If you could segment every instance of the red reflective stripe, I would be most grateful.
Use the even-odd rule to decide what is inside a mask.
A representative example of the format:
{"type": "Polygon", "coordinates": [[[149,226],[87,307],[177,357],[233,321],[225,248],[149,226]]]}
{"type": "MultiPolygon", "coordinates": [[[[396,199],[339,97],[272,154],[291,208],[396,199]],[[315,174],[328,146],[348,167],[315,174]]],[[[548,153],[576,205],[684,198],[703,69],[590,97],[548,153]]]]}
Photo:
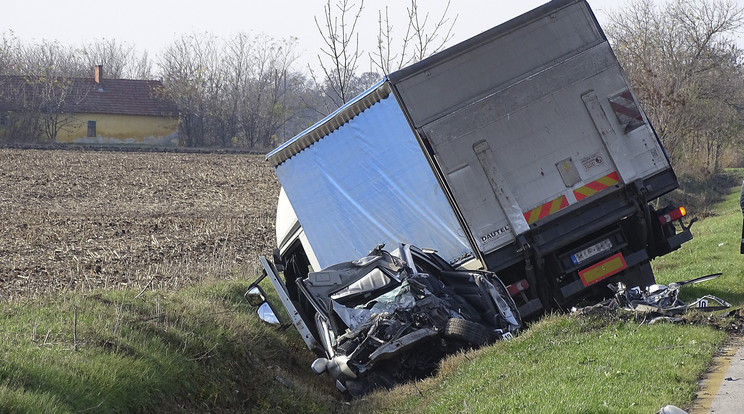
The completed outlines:
{"type": "Polygon", "coordinates": [[[575,190],[574,193],[576,200],[578,201],[582,200],[592,194],[593,194],[593,192],[589,194],[584,194],[581,192],[579,191],[583,189],[583,186],[582,188],[575,190]]]}
{"type": "Polygon", "coordinates": [[[610,102],[611,105],[614,111],[629,117],[642,121],[642,117],[640,111],[624,106],[619,103],[615,102],[610,102]]]}
{"type": "MultiPolygon", "coordinates": [[[[559,202],[558,208],[554,211],[554,212],[566,207],[569,205],[568,202],[567,198],[564,194],[563,196],[561,196],[559,200],[557,199],[559,202]]],[[[556,201],[555,199],[554,202],[556,201]]]]}
{"type": "Polygon", "coordinates": [[[613,172],[608,174],[581,187],[573,191],[575,197],[577,201],[579,201],[598,192],[616,184],[620,182],[619,176],[617,172],[613,172]]]}
{"type": "Polygon", "coordinates": [[[523,213],[526,220],[528,224],[530,224],[539,219],[539,214],[537,214],[537,209],[533,209],[533,210],[523,213]]]}
{"type": "Polygon", "coordinates": [[[616,171],[604,176],[610,178],[616,181],[617,182],[621,181],[620,180],[618,173],[616,171]]]}
{"type": "Polygon", "coordinates": [[[634,99],[629,91],[626,91],[621,94],[613,98],[610,98],[610,103],[613,110],[618,114],[641,122],[643,121],[641,113],[634,99]]]}
{"type": "Polygon", "coordinates": [[[523,213],[523,215],[528,224],[530,224],[538,220],[558,211],[563,208],[567,207],[569,204],[566,196],[564,195],[550,201],[528,211],[523,213]]]}
{"type": "Polygon", "coordinates": [[[552,213],[551,212],[552,208],[552,202],[553,204],[552,200],[551,202],[543,204],[540,209],[540,213],[539,218],[542,218],[547,216],[552,213]]]}
{"type": "Polygon", "coordinates": [[[597,181],[593,181],[585,185],[585,187],[589,188],[597,192],[607,188],[607,186],[597,181]]]}

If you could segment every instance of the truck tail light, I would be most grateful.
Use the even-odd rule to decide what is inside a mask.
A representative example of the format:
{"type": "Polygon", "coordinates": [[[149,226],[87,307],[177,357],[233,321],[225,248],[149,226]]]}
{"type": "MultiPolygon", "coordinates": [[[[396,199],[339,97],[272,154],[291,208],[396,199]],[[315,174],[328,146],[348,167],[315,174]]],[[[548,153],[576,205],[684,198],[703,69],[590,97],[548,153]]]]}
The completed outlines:
{"type": "Polygon", "coordinates": [[[521,292],[529,288],[529,284],[527,280],[523,279],[514,283],[507,286],[506,285],[507,290],[510,295],[511,296],[515,296],[521,292]]]}
{"type": "Polygon", "coordinates": [[[686,215],[686,207],[679,207],[664,214],[659,216],[659,220],[663,226],[664,225],[673,221],[680,219],[686,215]]]}

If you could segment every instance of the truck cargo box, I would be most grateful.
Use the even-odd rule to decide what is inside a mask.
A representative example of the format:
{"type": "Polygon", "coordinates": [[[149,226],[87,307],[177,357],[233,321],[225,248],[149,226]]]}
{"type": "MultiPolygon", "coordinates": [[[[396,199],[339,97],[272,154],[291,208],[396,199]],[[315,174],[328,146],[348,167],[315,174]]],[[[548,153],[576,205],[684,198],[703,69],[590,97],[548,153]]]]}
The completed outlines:
{"type": "Polygon", "coordinates": [[[363,256],[381,242],[394,247],[400,242],[435,248],[449,261],[472,254],[468,241],[409,125],[399,102],[390,92],[389,81],[383,81],[318,124],[268,155],[268,159],[275,165],[275,171],[294,209],[321,268],[363,256]]]}
{"type": "MultiPolygon", "coordinates": [[[[381,242],[393,246],[401,242],[435,249],[454,266],[474,260],[517,286],[529,287],[528,311],[537,310],[534,300],[563,304],[602,280],[615,276],[646,284],[654,280],[648,261],[677,248],[692,236],[681,220],[684,210],[656,210],[648,203],[677,187],[677,180],[655,131],[636,100],[630,84],[586,1],[555,0],[385,78],[366,92],[266,156],[275,168],[293,211],[298,220],[313,256],[311,262],[322,267],[359,257],[381,242]],[[681,230],[678,234],[672,222],[677,220],[681,230]]],[[[288,241],[278,241],[284,252],[288,241]]]]}

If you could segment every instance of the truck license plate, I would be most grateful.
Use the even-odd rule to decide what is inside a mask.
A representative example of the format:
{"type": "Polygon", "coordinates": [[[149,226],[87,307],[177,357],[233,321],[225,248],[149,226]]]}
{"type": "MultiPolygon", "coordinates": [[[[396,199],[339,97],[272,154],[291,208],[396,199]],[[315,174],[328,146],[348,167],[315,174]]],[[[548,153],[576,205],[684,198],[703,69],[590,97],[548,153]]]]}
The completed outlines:
{"type": "Polygon", "coordinates": [[[612,248],[612,243],[609,239],[605,239],[593,245],[570,256],[572,261],[575,265],[580,263],[612,248]]]}

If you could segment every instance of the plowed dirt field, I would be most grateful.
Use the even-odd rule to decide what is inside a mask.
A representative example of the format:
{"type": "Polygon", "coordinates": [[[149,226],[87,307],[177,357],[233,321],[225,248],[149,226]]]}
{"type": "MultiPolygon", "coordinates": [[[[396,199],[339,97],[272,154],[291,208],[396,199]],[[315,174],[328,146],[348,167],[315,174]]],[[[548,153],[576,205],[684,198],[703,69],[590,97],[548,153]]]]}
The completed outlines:
{"type": "Polygon", "coordinates": [[[274,243],[274,214],[280,185],[262,156],[227,154],[200,154],[0,149],[0,301],[37,297],[67,290],[118,289],[125,286],[146,289],[175,289],[206,278],[230,278],[245,274],[258,274],[258,255],[269,253],[274,243]]]}

